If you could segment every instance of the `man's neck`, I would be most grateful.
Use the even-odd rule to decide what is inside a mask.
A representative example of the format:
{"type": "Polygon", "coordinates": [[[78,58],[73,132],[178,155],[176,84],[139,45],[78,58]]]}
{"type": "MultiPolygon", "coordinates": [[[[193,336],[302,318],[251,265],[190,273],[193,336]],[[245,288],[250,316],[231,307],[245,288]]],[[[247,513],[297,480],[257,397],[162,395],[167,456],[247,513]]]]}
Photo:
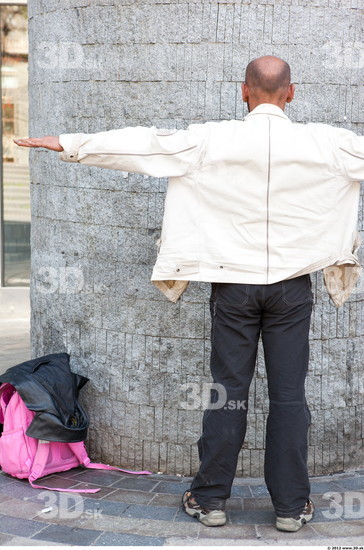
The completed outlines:
{"type": "Polygon", "coordinates": [[[260,99],[253,98],[249,98],[248,103],[248,111],[250,112],[254,110],[258,105],[263,104],[270,104],[275,105],[284,111],[286,103],[285,101],[281,101],[270,98],[258,98],[260,99]]]}

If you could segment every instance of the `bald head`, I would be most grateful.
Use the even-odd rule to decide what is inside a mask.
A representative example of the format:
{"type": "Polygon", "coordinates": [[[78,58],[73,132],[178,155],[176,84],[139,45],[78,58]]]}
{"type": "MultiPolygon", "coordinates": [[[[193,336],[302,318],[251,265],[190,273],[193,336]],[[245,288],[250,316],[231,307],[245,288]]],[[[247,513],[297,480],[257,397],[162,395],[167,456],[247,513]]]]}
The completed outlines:
{"type": "Polygon", "coordinates": [[[245,81],[250,88],[259,90],[264,93],[273,95],[281,89],[286,89],[290,83],[290,67],[285,61],[279,58],[271,56],[265,56],[253,60],[248,65],[246,69],[246,74],[245,81]]]}
{"type": "Polygon", "coordinates": [[[249,105],[252,101],[256,104],[267,102],[276,104],[283,108],[285,103],[291,101],[293,97],[294,88],[290,83],[290,67],[287,62],[277,57],[271,56],[264,56],[253,60],[249,63],[246,69],[245,82],[243,91],[243,95],[249,96],[249,102],[248,97],[244,97],[244,101],[248,101],[249,105]]]}

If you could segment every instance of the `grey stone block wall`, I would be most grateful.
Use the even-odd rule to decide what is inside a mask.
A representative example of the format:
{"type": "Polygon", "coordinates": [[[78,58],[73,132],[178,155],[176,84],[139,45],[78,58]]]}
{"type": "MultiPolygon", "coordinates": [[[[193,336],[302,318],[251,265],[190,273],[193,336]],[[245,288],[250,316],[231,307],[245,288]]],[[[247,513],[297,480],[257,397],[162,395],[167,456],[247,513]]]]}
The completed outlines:
{"type": "MultiPolygon", "coordinates": [[[[198,469],[197,442],[201,428],[203,383],[208,383],[209,337],[208,284],[192,284],[177,304],[170,304],[149,281],[161,226],[166,181],[142,176],[61,163],[55,153],[37,150],[31,152],[31,179],[32,227],[31,336],[33,357],[66,350],[71,356],[72,369],[91,378],[81,395],[91,419],[88,444],[93,459],[131,468],[146,468],[167,473],[193,474],[198,469]]],[[[31,136],[72,132],[93,132],[137,124],[184,128],[191,122],[243,117],[246,112],[239,93],[247,61],[264,54],[278,55],[290,62],[298,94],[286,112],[295,122],[325,122],[363,133],[363,13],[361,0],[258,0],[254,1],[122,0],[29,0],[31,136]]],[[[315,303],[311,332],[311,358],[306,395],[314,419],[310,430],[309,463],[311,475],[363,467],[363,282],[344,307],[337,310],[329,301],[320,274],[313,275],[315,303]]],[[[261,476],[263,472],[264,434],[268,406],[266,381],[261,350],[250,394],[249,428],[236,475],[261,476]]],[[[362,203],[359,229],[363,229],[362,203]]]]}

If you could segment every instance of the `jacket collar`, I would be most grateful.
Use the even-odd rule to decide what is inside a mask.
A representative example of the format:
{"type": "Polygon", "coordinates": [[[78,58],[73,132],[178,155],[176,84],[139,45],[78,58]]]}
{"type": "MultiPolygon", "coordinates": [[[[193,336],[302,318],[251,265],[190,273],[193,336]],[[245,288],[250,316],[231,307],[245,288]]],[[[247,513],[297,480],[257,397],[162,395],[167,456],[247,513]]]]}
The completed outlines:
{"type": "Polygon", "coordinates": [[[263,103],[259,105],[258,105],[255,109],[246,115],[245,119],[251,116],[261,114],[278,116],[287,120],[290,120],[285,114],[281,108],[273,104],[267,103],[263,103]]]}

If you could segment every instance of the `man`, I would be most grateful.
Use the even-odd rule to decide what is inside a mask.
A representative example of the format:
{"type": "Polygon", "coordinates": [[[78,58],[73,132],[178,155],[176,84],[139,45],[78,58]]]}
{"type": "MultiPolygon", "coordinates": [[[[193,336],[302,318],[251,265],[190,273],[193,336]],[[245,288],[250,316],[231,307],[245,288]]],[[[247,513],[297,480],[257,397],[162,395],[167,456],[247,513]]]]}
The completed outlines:
{"type": "MultiPolygon", "coordinates": [[[[89,135],[77,134],[18,140],[16,144],[31,147],[43,147],[60,152],[61,160],[169,178],[159,255],[151,279],[172,301],[176,301],[191,280],[212,282],[211,307],[211,370],[214,382],[224,386],[227,402],[248,404],[248,391],[254,371],[259,335],[263,340],[270,404],[266,438],[265,478],[277,517],[276,528],[295,532],[314,515],[314,505],[309,498],[310,488],[307,470],[307,432],[310,420],[304,389],[309,354],[308,337],[312,305],[310,273],[324,268],[327,285],[332,284],[332,274],[355,273],[342,279],[345,288],[331,293],[338,306],[347,297],[358,275],[358,262],[355,252],[359,181],[364,178],[364,139],[349,131],[319,124],[293,124],[284,113],[285,105],[295,97],[288,64],[279,58],[266,55],[249,63],[241,93],[250,111],[245,120],[191,125],[186,131],[170,131],[137,127],[89,135]]],[[[183,509],[205,525],[216,526],[226,523],[225,502],[229,498],[239,452],[245,438],[247,407],[222,407],[205,410],[202,435],[198,443],[201,464],[189,490],[183,495],[183,509]]]]}

